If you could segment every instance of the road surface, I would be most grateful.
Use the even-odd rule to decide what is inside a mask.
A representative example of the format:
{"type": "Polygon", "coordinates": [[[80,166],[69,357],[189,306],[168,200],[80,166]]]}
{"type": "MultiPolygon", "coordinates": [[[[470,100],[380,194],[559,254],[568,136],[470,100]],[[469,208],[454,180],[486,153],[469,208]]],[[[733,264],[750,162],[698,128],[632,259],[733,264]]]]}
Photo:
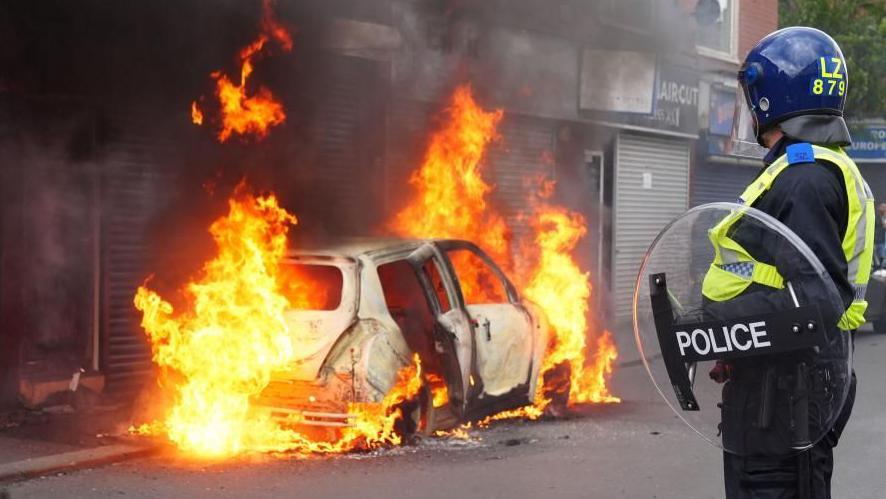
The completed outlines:
{"type": "MultiPolygon", "coordinates": [[[[8,485],[12,499],[74,497],[188,498],[199,497],[277,498],[284,497],[325,498],[540,498],[722,498],[720,453],[682,426],[649,385],[641,366],[633,365],[619,369],[614,389],[625,398],[623,404],[585,408],[580,416],[565,420],[530,422],[507,422],[473,432],[471,440],[431,439],[416,445],[373,453],[304,460],[256,456],[220,463],[194,463],[168,454],[8,485]]],[[[836,454],[834,497],[875,498],[886,496],[886,367],[886,337],[867,333],[858,336],[856,366],[860,378],[856,408],[836,454]]]]}

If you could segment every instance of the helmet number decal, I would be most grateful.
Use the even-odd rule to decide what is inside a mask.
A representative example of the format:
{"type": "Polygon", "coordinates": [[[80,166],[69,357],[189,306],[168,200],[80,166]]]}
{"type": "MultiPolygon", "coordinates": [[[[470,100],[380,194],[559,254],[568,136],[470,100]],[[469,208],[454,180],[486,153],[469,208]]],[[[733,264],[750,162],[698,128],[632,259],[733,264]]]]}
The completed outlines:
{"type": "Polygon", "coordinates": [[[844,96],[846,89],[846,82],[841,71],[844,63],[840,57],[830,57],[831,68],[828,68],[829,64],[826,57],[820,57],[820,78],[814,78],[811,82],[810,89],[810,93],[814,95],[844,96]]]}

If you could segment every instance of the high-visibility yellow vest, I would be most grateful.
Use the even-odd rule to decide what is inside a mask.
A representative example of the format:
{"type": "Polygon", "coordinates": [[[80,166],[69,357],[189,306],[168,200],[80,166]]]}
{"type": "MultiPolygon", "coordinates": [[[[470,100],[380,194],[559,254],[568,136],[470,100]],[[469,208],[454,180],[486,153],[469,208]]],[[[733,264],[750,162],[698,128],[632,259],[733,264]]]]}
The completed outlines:
{"type": "MultiPolygon", "coordinates": [[[[752,206],[771,186],[779,174],[793,163],[797,163],[795,168],[804,168],[803,163],[813,163],[812,157],[832,163],[840,169],[846,190],[849,209],[847,228],[841,244],[848,266],[848,278],[854,289],[854,300],[840,319],[838,327],[843,330],[855,329],[864,323],[864,313],[868,305],[864,298],[872,267],[875,214],[873,194],[855,164],[841,148],[827,148],[803,143],[790,146],[789,151],[773,163],[747,187],[741,197],[744,206],[752,206]],[[795,154],[789,159],[792,147],[795,154]]],[[[758,261],[744,248],[728,236],[729,230],[743,215],[742,210],[736,210],[708,232],[715,251],[715,257],[703,281],[702,294],[713,301],[725,301],[737,297],[753,282],[777,289],[785,288],[785,281],[778,269],[771,265],[758,261]]]]}

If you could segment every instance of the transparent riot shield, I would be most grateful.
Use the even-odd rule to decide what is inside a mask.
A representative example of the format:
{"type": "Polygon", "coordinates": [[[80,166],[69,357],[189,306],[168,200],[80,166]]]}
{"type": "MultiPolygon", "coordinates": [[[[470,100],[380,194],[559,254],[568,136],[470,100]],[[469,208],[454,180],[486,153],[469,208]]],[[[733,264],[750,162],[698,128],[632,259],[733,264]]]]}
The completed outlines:
{"type": "Polygon", "coordinates": [[[851,372],[851,336],[835,327],[844,310],[843,298],[816,256],[798,236],[774,218],[755,209],[729,203],[714,203],[693,208],[668,225],[652,243],[641,265],[633,301],[633,324],[636,342],[649,376],[667,403],[684,422],[712,444],[737,455],[774,456],[788,455],[810,448],[832,428],[848,395],[851,372]],[[742,258],[742,250],[753,257],[752,261],[742,258]]]}

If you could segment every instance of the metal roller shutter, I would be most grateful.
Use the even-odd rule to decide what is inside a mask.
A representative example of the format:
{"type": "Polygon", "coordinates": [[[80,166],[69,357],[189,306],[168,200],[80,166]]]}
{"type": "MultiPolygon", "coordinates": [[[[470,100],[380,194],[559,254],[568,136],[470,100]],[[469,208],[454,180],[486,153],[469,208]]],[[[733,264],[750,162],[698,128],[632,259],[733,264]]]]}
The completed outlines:
{"type": "Polygon", "coordinates": [[[650,243],[664,226],[687,209],[690,152],[688,140],[635,133],[619,132],[616,143],[613,227],[613,297],[616,316],[621,320],[630,317],[633,291],[642,258],[650,243]]]}
{"type": "Polygon", "coordinates": [[[501,204],[509,225],[512,229],[515,243],[529,231],[525,221],[520,218],[520,213],[526,209],[530,191],[533,187],[531,181],[541,176],[549,177],[553,171],[554,128],[550,121],[515,115],[506,115],[499,128],[501,142],[490,147],[487,155],[492,175],[490,179],[495,185],[495,200],[501,204]]]}
{"type": "Polygon", "coordinates": [[[379,174],[374,168],[380,160],[383,137],[381,129],[376,126],[385,119],[376,102],[380,84],[378,62],[354,57],[329,55],[322,79],[324,85],[317,99],[311,127],[310,140],[318,153],[312,170],[311,184],[315,191],[324,194],[316,201],[327,207],[331,198],[338,207],[363,207],[363,210],[341,210],[326,212],[334,229],[351,234],[365,232],[365,227],[379,217],[378,204],[372,201],[379,193],[372,191],[379,182],[371,182],[379,174]]]}
{"type": "Polygon", "coordinates": [[[397,212],[405,201],[414,192],[408,182],[411,176],[421,163],[431,133],[435,125],[432,119],[435,105],[420,101],[403,98],[390,100],[387,112],[387,122],[385,142],[385,153],[384,190],[383,194],[386,216],[397,212]]]}
{"type": "Polygon", "coordinates": [[[102,370],[106,378],[106,392],[116,395],[132,394],[142,386],[151,370],[150,346],[140,325],[140,316],[132,302],[137,288],[154,269],[148,269],[148,233],[154,218],[168,201],[172,175],[165,167],[169,162],[171,146],[164,147],[158,137],[138,124],[148,116],[116,116],[109,131],[109,146],[105,152],[104,171],[102,182],[102,297],[103,325],[102,370]]]}
{"type": "Polygon", "coordinates": [[[715,202],[736,202],[742,192],[757,175],[760,169],[745,165],[730,165],[703,163],[692,169],[691,204],[693,206],[715,202]]]}

